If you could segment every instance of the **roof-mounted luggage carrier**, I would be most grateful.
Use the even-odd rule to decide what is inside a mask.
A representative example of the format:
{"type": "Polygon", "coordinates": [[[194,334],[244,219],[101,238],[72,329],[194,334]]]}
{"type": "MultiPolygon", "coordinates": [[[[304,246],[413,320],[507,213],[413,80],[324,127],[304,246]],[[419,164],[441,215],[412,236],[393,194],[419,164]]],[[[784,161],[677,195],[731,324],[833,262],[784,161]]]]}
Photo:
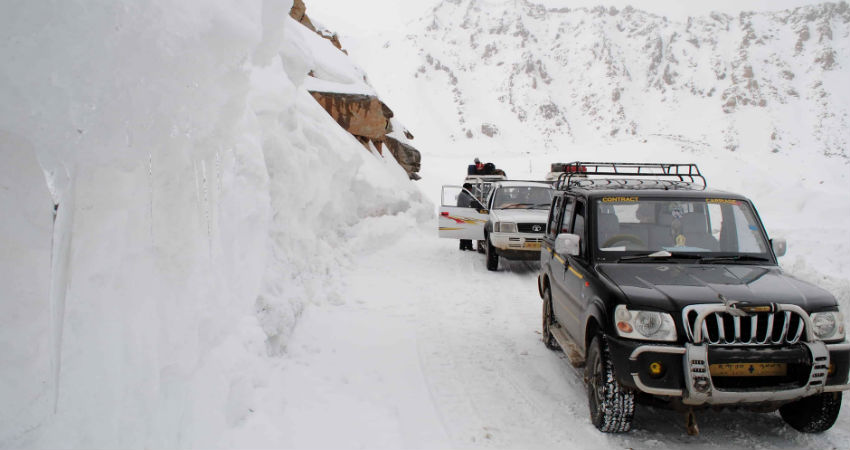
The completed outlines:
{"type": "Polygon", "coordinates": [[[604,181],[602,180],[588,180],[584,177],[597,176],[611,176],[633,178],[633,177],[650,178],[660,181],[690,183],[701,182],[702,187],[706,187],[706,181],[696,164],[692,163],[677,164],[673,163],[628,163],[606,162],[581,162],[577,161],[566,164],[565,171],[558,178],[554,185],[557,190],[566,190],[580,181],[585,182],[604,181]],[[580,180],[573,181],[573,176],[581,175],[580,180]]]}

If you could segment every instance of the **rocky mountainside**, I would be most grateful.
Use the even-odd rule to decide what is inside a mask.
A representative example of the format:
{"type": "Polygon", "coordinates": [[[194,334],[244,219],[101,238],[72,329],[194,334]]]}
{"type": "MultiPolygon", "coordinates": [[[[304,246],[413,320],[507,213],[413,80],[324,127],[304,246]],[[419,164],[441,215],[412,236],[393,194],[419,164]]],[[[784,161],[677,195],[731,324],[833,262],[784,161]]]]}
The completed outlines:
{"type": "Polygon", "coordinates": [[[486,136],[551,148],[578,141],[660,135],[679,141],[685,149],[725,149],[731,151],[793,152],[798,147],[816,147],[820,154],[847,162],[850,137],[850,87],[850,9],[845,1],[767,13],[713,14],[677,22],[633,8],[551,9],[523,0],[484,2],[472,0],[444,0],[401,41],[385,43],[385,52],[417,53],[413,74],[419,82],[432,86],[427,92],[443,92],[444,106],[451,105],[448,121],[454,140],[486,136]]]}
{"type": "Polygon", "coordinates": [[[290,16],[315,35],[307,34],[302,33],[305,37],[314,41],[313,48],[321,48],[325,50],[319,55],[312,55],[312,64],[302,68],[302,73],[297,74],[316,101],[328,112],[341,127],[353,135],[366,149],[382,154],[384,145],[412,180],[420,179],[421,153],[409,143],[413,136],[394,116],[393,111],[379,99],[374,89],[369,83],[365,73],[350,60],[347,51],[343,49],[337,34],[320,26],[315,25],[306,13],[307,8],[303,0],[295,0],[290,10],[290,16]],[[320,40],[314,35],[327,39],[328,43],[315,43],[320,40]]]}

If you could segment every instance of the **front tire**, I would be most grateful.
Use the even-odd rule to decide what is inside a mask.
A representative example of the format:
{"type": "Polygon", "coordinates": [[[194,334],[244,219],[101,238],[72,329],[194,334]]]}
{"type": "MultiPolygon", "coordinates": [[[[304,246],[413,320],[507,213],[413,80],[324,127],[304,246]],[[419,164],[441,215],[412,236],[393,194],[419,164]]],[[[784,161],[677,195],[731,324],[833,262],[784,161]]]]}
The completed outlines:
{"type": "Polygon", "coordinates": [[[813,395],[782,406],[779,410],[780,415],[785,422],[793,428],[803,433],[819,433],[827,430],[833,426],[839,414],[842,398],[842,392],[832,392],[813,395]]]}
{"type": "Polygon", "coordinates": [[[552,350],[559,350],[560,346],[552,334],[550,328],[552,326],[556,323],[552,311],[552,301],[550,288],[547,286],[544,290],[543,300],[542,323],[542,331],[543,341],[546,347],[552,350]]]}
{"type": "Polygon", "coordinates": [[[600,335],[593,338],[588,349],[588,354],[585,374],[591,421],[596,428],[603,432],[612,433],[627,432],[631,429],[634,413],[634,392],[625,388],[616,380],[607,345],[604,335],[600,335]]]}
{"type": "Polygon", "coordinates": [[[495,248],[492,244],[488,235],[485,239],[486,244],[485,245],[486,251],[485,249],[486,265],[487,269],[491,271],[496,271],[498,268],[499,257],[496,253],[495,248]]]}

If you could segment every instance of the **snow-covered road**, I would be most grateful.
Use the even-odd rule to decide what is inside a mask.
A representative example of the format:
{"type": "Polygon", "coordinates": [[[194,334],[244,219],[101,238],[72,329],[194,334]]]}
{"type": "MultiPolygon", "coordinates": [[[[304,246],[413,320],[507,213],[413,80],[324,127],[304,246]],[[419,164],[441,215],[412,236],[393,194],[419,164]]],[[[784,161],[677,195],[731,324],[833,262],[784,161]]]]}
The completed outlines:
{"type": "Polygon", "coordinates": [[[685,433],[683,414],[645,407],[637,411],[634,430],[626,435],[602,435],[589,423],[582,376],[561,354],[547,350],[540,341],[540,302],[535,285],[537,270],[535,263],[502,263],[498,272],[487,272],[482,254],[457,250],[457,241],[437,239],[435,229],[415,228],[374,250],[353,256],[352,267],[343,274],[339,304],[308,306],[292,337],[282,369],[285,390],[283,441],[295,448],[682,448],[845,448],[850,439],[850,410],[845,399],[844,410],[835,428],[821,435],[802,435],[784,425],[778,414],[703,411],[697,415],[702,435],[692,438],[685,433]]]}

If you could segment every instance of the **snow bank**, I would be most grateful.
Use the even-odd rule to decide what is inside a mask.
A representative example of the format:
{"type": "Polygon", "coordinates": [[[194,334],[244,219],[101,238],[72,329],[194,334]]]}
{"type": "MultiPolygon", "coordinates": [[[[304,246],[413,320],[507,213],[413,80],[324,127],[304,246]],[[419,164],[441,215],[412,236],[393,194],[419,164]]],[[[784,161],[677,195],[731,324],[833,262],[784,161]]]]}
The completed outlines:
{"type": "MultiPolygon", "coordinates": [[[[269,420],[256,390],[274,387],[275,356],[285,350],[287,337],[306,303],[345,302],[332,277],[352,249],[351,230],[368,222],[386,220],[403,225],[427,220],[432,211],[395,161],[370,154],[336,124],[302,87],[307,68],[315,64],[313,43],[287,15],[292,1],[195,1],[107,2],[96,5],[82,0],[57,3],[24,2],[5,6],[0,22],[0,154],[2,158],[2,236],[0,243],[0,351],[1,447],[199,447],[268,445],[275,436],[245,432],[269,420]],[[52,203],[60,204],[54,224],[52,203]]],[[[324,63],[328,73],[347,73],[334,61],[324,63]]]]}

